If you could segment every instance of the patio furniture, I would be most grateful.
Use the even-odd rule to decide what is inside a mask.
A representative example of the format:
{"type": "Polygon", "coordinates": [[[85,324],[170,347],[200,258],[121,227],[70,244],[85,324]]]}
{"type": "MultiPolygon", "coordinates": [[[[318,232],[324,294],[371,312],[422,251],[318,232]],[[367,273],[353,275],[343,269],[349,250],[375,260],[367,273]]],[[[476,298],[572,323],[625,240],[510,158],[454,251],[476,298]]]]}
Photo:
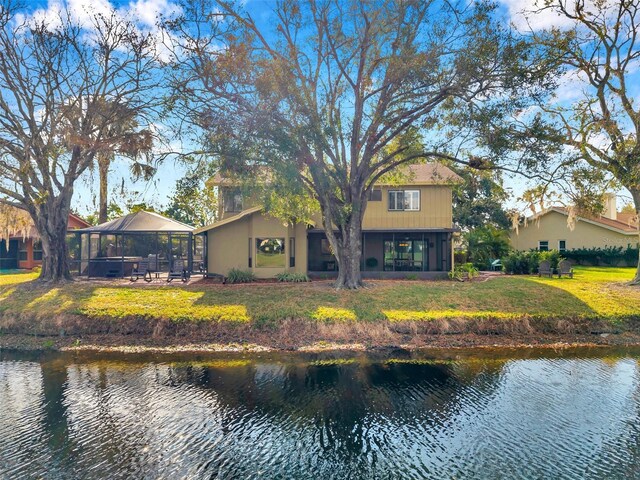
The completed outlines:
{"type": "Polygon", "coordinates": [[[571,263],[567,260],[563,260],[559,262],[558,267],[558,277],[567,276],[570,278],[573,278],[574,272],[571,263]]]}
{"type": "Polygon", "coordinates": [[[538,275],[539,277],[543,276],[547,276],[552,279],[553,273],[553,269],[552,271],[550,261],[544,261],[539,262],[538,275]]]}
{"type": "Polygon", "coordinates": [[[493,271],[498,271],[502,270],[502,264],[500,259],[495,259],[490,262],[490,269],[493,271]]]}
{"type": "Polygon", "coordinates": [[[149,279],[153,274],[157,280],[160,276],[161,271],[159,257],[157,254],[148,254],[148,261],[149,279]]]}
{"type": "Polygon", "coordinates": [[[324,261],[323,263],[323,267],[324,271],[335,271],[336,269],[336,262],[334,261],[324,261]]]}
{"type": "Polygon", "coordinates": [[[134,282],[138,280],[139,278],[143,278],[146,282],[151,282],[152,278],[149,269],[149,260],[141,260],[136,263],[138,264],[134,264],[131,274],[130,281],[134,282]]]}
{"type": "Polygon", "coordinates": [[[151,212],[140,211],[99,225],[76,230],[72,233],[74,242],[72,250],[73,269],[81,275],[87,275],[91,277],[130,277],[135,263],[142,259],[149,261],[147,268],[152,276],[165,278],[171,264],[170,258],[179,258],[183,260],[187,271],[197,271],[197,262],[203,262],[206,254],[205,239],[203,235],[194,235],[192,227],[151,212]]]}
{"type": "Polygon", "coordinates": [[[169,272],[167,279],[168,284],[175,279],[180,279],[185,284],[188,280],[188,274],[185,268],[183,259],[175,259],[172,267],[169,272]]]}

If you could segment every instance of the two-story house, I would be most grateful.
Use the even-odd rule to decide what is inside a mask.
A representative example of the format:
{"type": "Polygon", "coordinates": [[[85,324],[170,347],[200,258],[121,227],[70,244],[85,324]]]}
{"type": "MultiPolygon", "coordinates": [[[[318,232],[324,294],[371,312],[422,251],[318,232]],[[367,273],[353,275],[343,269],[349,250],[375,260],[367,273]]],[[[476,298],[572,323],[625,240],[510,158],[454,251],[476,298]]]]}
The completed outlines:
{"type": "MultiPolygon", "coordinates": [[[[452,218],[452,186],[462,180],[447,167],[437,164],[420,164],[407,167],[406,181],[401,185],[380,183],[372,189],[363,220],[362,275],[369,278],[402,277],[410,273],[423,278],[445,276],[453,264],[452,248],[454,228],[452,218]]],[[[207,238],[207,265],[209,274],[226,275],[231,268],[249,269],[259,278],[269,278],[281,272],[294,272],[330,276],[338,267],[319,219],[311,224],[284,225],[282,221],[269,216],[260,205],[250,205],[250,201],[244,199],[240,189],[227,179],[216,175],[211,183],[218,188],[220,203],[220,220],[208,226],[195,230],[193,234],[204,234],[207,238]]]]}

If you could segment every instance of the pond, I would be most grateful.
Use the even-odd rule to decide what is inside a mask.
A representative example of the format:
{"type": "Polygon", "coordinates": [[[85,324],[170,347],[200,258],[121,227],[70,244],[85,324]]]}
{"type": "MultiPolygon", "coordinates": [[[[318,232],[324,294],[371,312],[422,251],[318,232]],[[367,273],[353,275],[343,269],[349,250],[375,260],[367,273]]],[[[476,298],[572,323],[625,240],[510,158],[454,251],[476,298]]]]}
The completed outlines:
{"type": "Polygon", "coordinates": [[[559,351],[526,349],[408,353],[400,352],[377,356],[285,355],[150,356],[146,355],[0,352],[0,478],[284,478],[424,478],[507,479],[640,478],[640,349],[580,349],[559,351]]]}

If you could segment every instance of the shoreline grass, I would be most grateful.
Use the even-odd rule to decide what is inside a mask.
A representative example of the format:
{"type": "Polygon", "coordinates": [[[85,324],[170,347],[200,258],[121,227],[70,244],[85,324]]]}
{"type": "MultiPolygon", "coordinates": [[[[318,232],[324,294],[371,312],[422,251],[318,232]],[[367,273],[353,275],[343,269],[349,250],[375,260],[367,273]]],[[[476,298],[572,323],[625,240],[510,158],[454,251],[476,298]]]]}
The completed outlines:
{"type": "Polygon", "coordinates": [[[406,334],[471,332],[500,333],[553,329],[549,322],[566,321],[562,328],[568,332],[579,322],[581,331],[620,330],[625,323],[640,319],[640,288],[624,285],[635,273],[631,268],[577,267],[575,278],[552,279],[529,276],[501,276],[484,282],[416,281],[376,281],[368,288],[357,291],[337,291],[324,282],[297,284],[253,284],[238,286],[196,283],[186,286],[88,282],[79,281],[59,286],[47,287],[31,283],[37,276],[31,273],[0,275],[0,333],[55,333],[59,330],[108,332],[117,331],[117,325],[136,324],[121,331],[173,335],[181,328],[205,325],[211,328],[242,329],[242,336],[250,330],[274,331],[274,337],[289,335],[292,320],[309,336],[338,331],[344,338],[352,332],[363,334],[378,329],[406,334]],[[540,323],[532,328],[528,322],[540,323]],[[312,326],[315,330],[305,329],[305,325],[312,326]]]}

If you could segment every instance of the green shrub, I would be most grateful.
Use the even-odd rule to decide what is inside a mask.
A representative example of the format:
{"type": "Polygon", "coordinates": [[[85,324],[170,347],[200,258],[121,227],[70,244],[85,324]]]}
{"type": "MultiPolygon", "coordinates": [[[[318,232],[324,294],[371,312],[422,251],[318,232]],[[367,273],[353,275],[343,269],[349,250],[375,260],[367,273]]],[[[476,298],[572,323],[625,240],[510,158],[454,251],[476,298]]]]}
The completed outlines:
{"type": "MultiPolygon", "coordinates": [[[[563,259],[558,250],[551,250],[547,251],[538,252],[538,266],[540,261],[550,261],[550,266],[552,270],[557,270],[559,262],[563,259]]],[[[536,267],[536,271],[537,273],[537,265],[536,267]]]]}
{"type": "Polygon", "coordinates": [[[510,274],[527,274],[531,273],[531,268],[533,267],[537,270],[536,258],[535,258],[527,252],[514,251],[501,259],[502,266],[504,272],[510,274]]]}
{"type": "Polygon", "coordinates": [[[564,259],[557,250],[543,251],[531,250],[529,251],[516,251],[512,252],[501,260],[504,272],[510,274],[534,274],[538,272],[540,261],[549,261],[552,269],[557,269],[559,262],[564,259]]]}
{"type": "Polygon", "coordinates": [[[283,272],[285,273],[280,273],[276,274],[275,278],[280,282],[292,282],[294,283],[309,282],[309,279],[307,275],[303,273],[287,272],[283,272]]]}
{"type": "Polygon", "coordinates": [[[418,274],[413,273],[411,274],[407,274],[405,277],[406,280],[418,280],[419,278],[418,274]]]}
{"type": "Polygon", "coordinates": [[[456,265],[461,264],[467,263],[468,261],[468,254],[466,250],[460,250],[454,252],[454,262],[456,265]]]}
{"type": "Polygon", "coordinates": [[[378,266],[378,262],[377,258],[373,257],[370,257],[366,259],[365,263],[366,267],[370,268],[374,268],[378,266]]]}
{"type": "Polygon", "coordinates": [[[471,279],[479,275],[479,270],[471,263],[466,263],[461,265],[456,265],[453,271],[449,273],[449,277],[459,281],[463,281],[467,279],[471,279]]]}
{"type": "Polygon", "coordinates": [[[629,243],[626,248],[619,246],[615,247],[611,246],[587,248],[580,248],[568,250],[563,253],[566,258],[572,260],[578,264],[598,266],[603,265],[612,265],[616,266],[621,265],[632,266],[636,266],[638,261],[638,247],[634,247],[629,243]]]}
{"type": "Polygon", "coordinates": [[[233,268],[229,270],[229,271],[226,277],[226,283],[233,283],[231,284],[240,283],[249,283],[255,281],[255,276],[252,271],[233,268]]]}
{"type": "Polygon", "coordinates": [[[472,263],[477,269],[489,269],[492,261],[503,257],[508,254],[510,247],[509,235],[507,231],[496,228],[492,226],[488,226],[473,229],[465,235],[465,239],[468,246],[468,261],[472,263]]]}

